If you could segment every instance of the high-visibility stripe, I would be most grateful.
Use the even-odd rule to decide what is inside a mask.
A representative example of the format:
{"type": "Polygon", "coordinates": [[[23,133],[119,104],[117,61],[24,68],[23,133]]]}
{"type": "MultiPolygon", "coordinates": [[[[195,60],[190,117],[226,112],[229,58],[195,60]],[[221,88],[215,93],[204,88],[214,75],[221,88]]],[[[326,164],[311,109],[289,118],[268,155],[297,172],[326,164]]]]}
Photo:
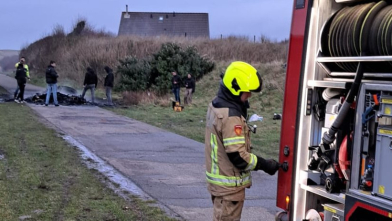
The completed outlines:
{"type": "Polygon", "coordinates": [[[245,170],[254,170],[255,166],[256,168],[257,162],[257,158],[254,154],[250,153],[250,161],[248,165],[245,170]]]}
{"type": "Polygon", "coordinates": [[[223,139],[223,143],[225,147],[226,146],[237,144],[244,144],[245,142],[245,137],[241,136],[243,137],[237,137],[227,138],[223,139]]]}
{"type": "Polygon", "coordinates": [[[219,174],[218,159],[218,147],[216,137],[217,136],[211,133],[211,142],[210,140],[211,148],[211,159],[212,163],[211,170],[212,174],[216,174],[217,175],[219,174]]]}
{"type": "MultiPolygon", "coordinates": [[[[23,66],[26,70],[26,76],[29,77],[30,77],[29,72],[29,68],[27,64],[24,64],[23,66]]],[[[20,62],[18,62],[15,64],[15,68],[17,68],[20,62]]]]}
{"type": "Polygon", "coordinates": [[[251,181],[251,176],[250,172],[246,173],[240,177],[231,177],[219,175],[216,175],[206,172],[206,177],[207,181],[213,184],[221,186],[231,186],[229,187],[241,186],[249,184],[251,181]]]}

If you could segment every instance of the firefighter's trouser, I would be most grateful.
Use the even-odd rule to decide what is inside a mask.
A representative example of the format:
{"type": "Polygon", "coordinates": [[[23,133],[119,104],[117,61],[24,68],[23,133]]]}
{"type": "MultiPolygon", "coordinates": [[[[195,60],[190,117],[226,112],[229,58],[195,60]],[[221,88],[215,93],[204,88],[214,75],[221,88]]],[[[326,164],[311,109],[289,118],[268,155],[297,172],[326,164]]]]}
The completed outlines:
{"type": "Polygon", "coordinates": [[[224,199],[223,200],[224,197],[215,196],[211,195],[214,209],[213,214],[213,220],[216,221],[240,221],[241,217],[242,209],[244,204],[244,200],[239,201],[235,201],[224,199]]]}

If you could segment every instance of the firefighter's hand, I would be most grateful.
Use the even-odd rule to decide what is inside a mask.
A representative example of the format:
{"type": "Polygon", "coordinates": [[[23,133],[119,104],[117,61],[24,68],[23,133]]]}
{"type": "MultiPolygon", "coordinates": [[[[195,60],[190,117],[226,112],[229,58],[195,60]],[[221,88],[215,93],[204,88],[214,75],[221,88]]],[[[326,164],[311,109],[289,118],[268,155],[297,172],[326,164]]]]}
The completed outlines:
{"type": "Polygon", "coordinates": [[[280,166],[279,168],[279,163],[276,161],[272,159],[268,159],[270,160],[267,160],[266,166],[263,170],[270,175],[273,175],[279,170],[280,166]]]}
{"type": "Polygon", "coordinates": [[[260,169],[264,171],[270,175],[274,175],[279,169],[279,163],[276,161],[272,159],[266,160],[261,157],[258,157],[257,169],[259,170],[260,169]]]}

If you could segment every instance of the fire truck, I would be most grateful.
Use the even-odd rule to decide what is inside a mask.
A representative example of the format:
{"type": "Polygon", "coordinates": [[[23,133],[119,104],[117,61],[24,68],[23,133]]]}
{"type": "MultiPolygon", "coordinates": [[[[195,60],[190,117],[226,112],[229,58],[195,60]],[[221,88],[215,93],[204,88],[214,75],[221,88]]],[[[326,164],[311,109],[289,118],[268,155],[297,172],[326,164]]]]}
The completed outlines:
{"type": "Polygon", "coordinates": [[[276,215],[276,220],[287,220],[304,221],[308,220],[341,221],[383,221],[392,219],[392,1],[328,0],[294,0],[288,57],[282,120],[279,162],[286,167],[278,172],[277,206],[284,210],[276,215]]]}

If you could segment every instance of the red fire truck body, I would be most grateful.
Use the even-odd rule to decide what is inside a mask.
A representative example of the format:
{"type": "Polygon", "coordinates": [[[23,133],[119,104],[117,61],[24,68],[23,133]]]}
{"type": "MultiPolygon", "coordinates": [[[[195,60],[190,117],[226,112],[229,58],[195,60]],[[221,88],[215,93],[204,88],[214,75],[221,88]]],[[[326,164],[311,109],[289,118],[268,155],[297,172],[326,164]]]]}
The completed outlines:
{"type": "Polygon", "coordinates": [[[277,206],[285,211],[277,215],[277,220],[374,221],[392,220],[392,1],[331,0],[295,0],[293,9],[282,120],[279,162],[288,164],[288,171],[280,170],[278,176],[277,206]]]}

